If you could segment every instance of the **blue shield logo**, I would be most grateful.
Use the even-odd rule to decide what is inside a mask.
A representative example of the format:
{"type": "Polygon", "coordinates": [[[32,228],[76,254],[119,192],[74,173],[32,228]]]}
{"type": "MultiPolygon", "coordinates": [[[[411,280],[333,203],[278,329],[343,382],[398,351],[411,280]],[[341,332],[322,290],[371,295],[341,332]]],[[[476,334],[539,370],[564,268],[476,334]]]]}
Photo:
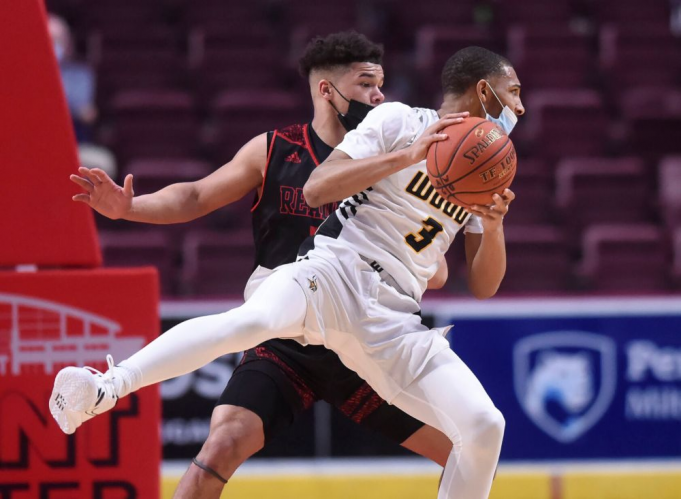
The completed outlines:
{"type": "Polygon", "coordinates": [[[600,420],[612,402],[616,388],[616,347],[612,340],[604,336],[578,331],[558,331],[529,336],[517,342],[514,348],[514,385],[517,398],[528,417],[544,432],[561,443],[571,443],[584,434],[600,420]]]}

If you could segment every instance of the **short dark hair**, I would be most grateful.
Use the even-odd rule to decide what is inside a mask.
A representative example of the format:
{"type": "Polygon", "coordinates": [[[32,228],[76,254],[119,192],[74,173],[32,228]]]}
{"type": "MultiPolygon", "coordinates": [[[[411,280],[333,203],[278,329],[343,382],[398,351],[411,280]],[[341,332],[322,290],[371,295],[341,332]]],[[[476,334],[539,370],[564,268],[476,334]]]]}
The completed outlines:
{"type": "Polygon", "coordinates": [[[442,86],[444,94],[462,95],[472,86],[482,79],[503,75],[505,67],[512,67],[511,63],[504,57],[482,47],[471,46],[458,51],[447,60],[442,72],[442,86]]]}
{"type": "Polygon", "coordinates": [[[308,77],[313,70],[325,70],[334,69],[339,66],[346,66],[356,62],[369,62],[381,65],[384,51],[382,45],[373,43],[365,36],[354,31],[346,31],[328,35],[324,37],[316,37],[308,44],[304,53],[299,62],[299,71],[302,76],[308,77]]]}

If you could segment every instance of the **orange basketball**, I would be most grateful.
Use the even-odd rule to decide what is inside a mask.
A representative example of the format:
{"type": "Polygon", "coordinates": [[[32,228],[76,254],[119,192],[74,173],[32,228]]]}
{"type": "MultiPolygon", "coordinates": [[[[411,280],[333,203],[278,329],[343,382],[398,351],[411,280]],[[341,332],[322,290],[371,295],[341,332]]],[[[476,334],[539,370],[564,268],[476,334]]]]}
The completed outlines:
{"type": "Polygon", "coordinates": [[[516,172],[517,158],[513,144],[507,134],[497,125],[485,119],[472,117],[465,119],[462,123],[449,126],[441,132],[449,136],[448,140],[435,142],[430,148],[427,155],[427,172],[432,184],[440,195],[446,200],[468,209],[472,205],[488,205],[493,203],[492,195],[501,192],[510,186],[516,172]]]}

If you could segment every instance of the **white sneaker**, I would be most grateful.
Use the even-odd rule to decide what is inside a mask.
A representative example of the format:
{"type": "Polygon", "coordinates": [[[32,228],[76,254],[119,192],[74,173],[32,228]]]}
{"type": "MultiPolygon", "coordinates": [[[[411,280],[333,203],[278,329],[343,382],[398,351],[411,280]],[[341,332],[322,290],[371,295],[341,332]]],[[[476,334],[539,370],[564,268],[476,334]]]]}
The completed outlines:
{"type": "Polygon", "coordinates": [[[118,400],[116,393],[111,370],[114,365],[112,355],[107,355],[106,359],[109,369],[105,374],[91,367],[66,367],[57,374],[49,403],[50,412],[64,433],[72,435],[82,423],[113,408],[118,400]]]}

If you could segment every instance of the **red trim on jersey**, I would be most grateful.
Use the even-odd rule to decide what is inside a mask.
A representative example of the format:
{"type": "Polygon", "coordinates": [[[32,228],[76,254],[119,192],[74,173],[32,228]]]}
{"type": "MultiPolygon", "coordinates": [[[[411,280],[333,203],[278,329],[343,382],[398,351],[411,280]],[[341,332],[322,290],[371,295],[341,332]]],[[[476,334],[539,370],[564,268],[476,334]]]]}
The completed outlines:
{"type": "Polygon", "coordinates": [[[254,349],[256,356],[262,359],[266,359],[276,364],[281,369],[282,369],[292,382],[294,388],[302,400],[303,409],[309,409],[317,399],[313,391],[292,368],[285,363],[275,352],[269,350],[263,346],[259,346],[254,349]]]}
{"type": "Polygon", "coordinates": [[[273,133],[271,140],[264,172],[263,175],[263,180],[260,188],[260,192],[258,200],[251,209],[250,211],[253,212],[257,209],[262,199],[262,194],[264,191],[267,174],[269,167],[272,154],[274,148],[275,140],[278,134],[277,129],[273,133]]]}
{"type": "Polygon", "coordinates": [[[319,166],[320,163],[315,154],[311,145],[308,128],[308,124],[305,124],[303,128],[305,147],[308,151],[312,158],[315,164],[315,166],[319,166]]]}
{"type": "Polygon", "coordinates": [[[345,415],[357,423],[361,423],[365,418],[375,411],[378,407],[384,403],[384,400],[380,398],[366,382],[365,382],[343,403],[339,409],[345,415]]]}
{"type": "Polygon", "coordinates": [[[305,139],[303,129],[305,125],[296,124],[294,125],[290,125],[284,128],[278,130],[280,137],[290,143],[295,145],[304,146],[305,139]]]}

